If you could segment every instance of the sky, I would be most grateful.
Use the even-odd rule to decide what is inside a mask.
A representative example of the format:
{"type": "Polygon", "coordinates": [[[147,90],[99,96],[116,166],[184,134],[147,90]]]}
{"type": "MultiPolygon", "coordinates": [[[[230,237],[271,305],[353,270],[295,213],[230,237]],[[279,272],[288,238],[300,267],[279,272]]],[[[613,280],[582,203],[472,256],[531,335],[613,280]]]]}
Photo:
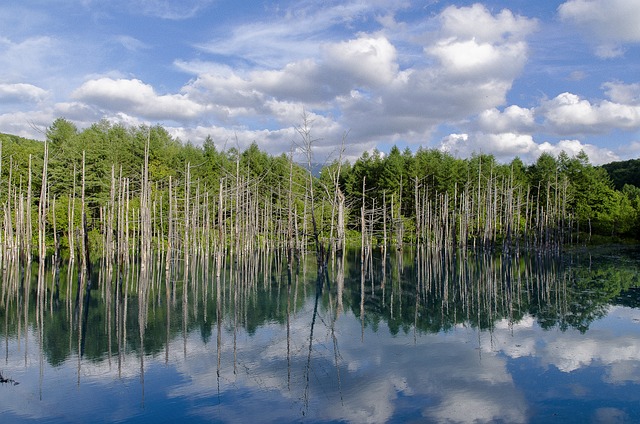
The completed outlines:
{"type": "Polygon", "coordinates": [[[576,154],[583,150],[594,165],[640,157],[640,0],[489,0],[481,2],[424,0],[266,1],[208,0],[24,0],[0,3],[0,132],[40,139],[56,118],[63,117],[82,129],[102,120],[129,126],[160,125],[182,141],[200,145],[209,135],[219,149],[245,148],[255,141],[262,150],[274,155],[289,151],[301,142],[300,129],[306,123],[311,130],[314,160],[321,162],[341,158],[353,161],[365,151],[387,152],[394,144],[402,150],[439,149],[462,159],[478,153],[491,154],[504,164],[516,157],[532,164],[542,152],[576,154]]]}

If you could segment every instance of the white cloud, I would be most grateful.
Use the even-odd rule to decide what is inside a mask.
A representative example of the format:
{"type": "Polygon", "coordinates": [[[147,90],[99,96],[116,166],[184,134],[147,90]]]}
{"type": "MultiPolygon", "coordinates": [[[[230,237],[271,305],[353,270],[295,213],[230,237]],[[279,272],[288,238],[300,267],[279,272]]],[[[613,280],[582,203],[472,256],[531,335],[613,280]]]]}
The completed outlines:
{"type": "Polygon", "coordinates": [[[85,103],[81,102],[61,102],[54,105],[52,114],[56,117],[62,117],[80,124],[79,127],[87,127],[103,118],[101,114],[93,108],[85,103]]]}
{"type": "Polygon", "coordinates": [[[253,71],[249,74],[245,83],[248,88],[279,100],[291,100],[312,104],[318,102],[326,102],[334,100],[337,96],[346,94],[352,88],[365,87],[375,90],[391,82],[396,74],[398,66],[395,61],[396,55],[395,49],[385,37],[362,37],[342,42],[322,44],[322,54],[320,60],[307,59],[290,63],[278,70],[253,71]]]}
{"type": "Polygon", "coordinates": [[[612,59],[624,55],[625,49],[618,45],[612,44],[601,44],[595,47],[595,55],[603,59],[612,59]]]}
{"type": "MultiPolygon", "coordinates": [[[[595,134],[608,132],[615,128],[626,129],[635,129],[640,128],[640,105],[633,105],[617,103],[607,100],[603,100],[595,104],[575,94],[565,92],[548,101],[544,101],[540,108],[540,112],[544,117],[547,125],[559,134],[595,134]]],[[[610,89],[610,93],[620,98],[620,95],[610,89]]]]}
{"type": "Polygon", "coordinates": [[[559,6],[558,11],[562,19],[571,21],[585,28],[592,34],[604,40],[627,42],[640,42],[640,27],[636,18],[640,15],[640,4],[635,0],[570,0],[559,6]]]}
{"type": "MultiPolygon", "coordinates": [[[[219,135],[240,134],[258,141],[265,140],[265,149],[276,153],[289,150],[291,138],[277,140],[300,124],[302,109],[314,114],[314,134],[324,142],[318,144],[319,157],[333,152],[348,130],[347,156],[354,157],[382,142],[425,143],[439,124],[455,122],[503,104],[514,79],[520,74],[527,58],[527,46],[523,39],[537,26],[534,20],[515,16],[506,10],[493,15],[482,5],[466,8],[446,7],[441,14],[428,19],[429,24],[416,26],[423,32],[422,38],[387,34],[384,29],[378,32],[360,32],[350,38],[327,37],[327,31],[363,22],[384,11],[387,24],[397,10],[407,6],[400,2],[389,8],[387,2],[353,2],[318,6],[315,2],[301,3],[298,8],[281,11],[275,20],[237,25],[221,38],[203,47],[204,51],[239,59],[245,66],[233,67],[200,59],[188,60],[176,59],[172,62],[175,68],[195,75],[178,93],[159,94],[156,88],[126,72],[99,72],[71,90],[73,100],[50,106],[79,123],[89,122],[96,117],[133,122],[148,120],[164,121],[170,131],[196,137],[204,127],[219,135]],[[402,69],[395,40],[424,54],[417,63],[402,69]],[[468,22],[483,22],[482,26],[468,26],[468,22]],[[260,63],[260,67],[248,68],[251,62],[260,63]]],[[[139,37],[121,35],[113,39],[131,51],[147,47],[139,37]]],[[[404,25],[395,24],[394,28],[409,31],[404,25]]],[[[145,2],[137,4],[143,14],[145,2]]],[[[188,137],[196,143],[202,139],[188,137]]]]}
{"type": "Polygon", "coordinates": [[[527,58],[527,45],[523,39],[538,27],[535,20],[513,15],[510,11],[504,10],[494,16],[482,4],[476,4],[470,7],[460,7],[450,6],[443,10],[439,17],[441,26],[439,39],[433,44],[425,46],[425,51],[438,59],[442,66],[442,72],[452,79],[462,77],[467,80],[477,79],[480,83],[493,78],[511,82],[521,71],[527,58]]]}
{"type": "Polygon", "coordinates": [[[545,152],[550,153],[556,156],[563,152],[567,153],[570,157],[574,156],[583,151],[588,155],[591,164],[598,165],[620,160],[622,158],[617,153],[606,147],[601,147],[588,143],[584,143],[579,140],[561,140],[554,144],[547,142],[541,143],[539,147],[540,153],[545,152]]]}
{"type": "Polygon", "coordinates": [[[198,126],[194,128],[190,127],[165,127],[172,136],[184,140],[203,140],[210,135],[215,144],[217,149],[221,150],[233,147],[243,150],[247,148],[255,141],[259,141],[261,150],[273,155],[278,155],[290,149],[292,141],[297,140],[298,135],[293,127],[284,128],[275,130],[254,130],[243,127],[207,126],[198,126]]]}
{"type": "Polygon", "coordinates": [[[442,33],[444,38],[465,39],[476,39],[481,43],[500,43],[506,41],[521,40],[537,28],[537,21],[526,17],[514,16],[512,12],[506,9],[493,16],[480,2],[468,7],[449,6],[439,15],[442,23],[442,33]]]}
{"type": "Polygon", "coordinates": [[[485,146],[500,159],[504,159],[511,158],[515,156],[523,156],[526,158],[537,153],[537,146],[532,136],[512,133],[500,133],[498,134],[487,134],[479,138],[479,144],[485,146]]]}
{"type": "Polygon", "coordinates": [[[33,102],[37,103],[43,101],[49,96],[49,92],[39,87],[29,84],[24,83],[8,84],[4,84],[0,83],[0,101],[5,102],[10,102],[23,101],[33,103],[33,102]]]}
{"type": "Polygon", "coordinates": [[[305,59],[290,62],[281,67],[267,70],[240,71],[206,65],[201,62],[175,64],[186,70],[203,70],[183,91],[192,99],[224,113],[217,118],[231,123],[241,116],[271,117],[282,124],[291,126],[299,123],[300,113],[276,113],[284,103],[287,110],[312,110],[329,122],[321,126],[332,129],[328,132],[339,139],[341,134],[349,129],[349,141],[355,151],[376,142],[400,140],[411,143],[423,143],[438,124],[463,119],[467,116],[503,104],[514,79],[521,71],[526,60],[526,44],[520,40],[535,27],[535,22],[503,12],[494,18],[485,7],[475,6],[471,8],[448,8],[442,13],[447,15],[445,28],[436,44],[423,46],[430,60],[425,64],[408,69],[400,69],[396,47],[383,35],[360,34],[357,38],[320,45],[317,57],[312,50],[305,59]],[[455,28],[451,18],[457,14],[467,19],[481,17],[493,26],[490,33],[481,34],[479,43],[468,30],[463,37],[453,41],[449,35],[455,28]]]}
{"type": "Polygon", "coordinates": [[[202,104],[218,105],[222,116],[227,116],[234,109],[257,109],[264,100],[264,95],[251,87],[247,80],[241,76],[232,72],[216,73],[210,72],[199,75],[194,81],[183,88],[183,90],[192,100],[202,104]]]}
{"type": "Polygon", "coordinates": [[[437,125],[447,122],[454,123],[466,117],[503,104],[514,80],[521,72],[527,57],[527,45],[520,39],[535,29],[535,21],[516,17],[506,10],[494,17],[484,6],[476,5],[468,8],[447,7],[437,19],[442,25],[438,39],[423,47],[428,59],[436,58],[436,62],[430,61],[425,65],[399,71],[392,82],[378,92],[352,95],[341,99],[345,125],[352,130],[354,136],[368,137],[378,134],[382,137],[398,137],[408,142],[424,142],[425,138],[437,125]],[[486,25],[466,25],[476,21],[485,22],[486,25]]]}
{"type": "Polygon", "coordinates": [[[450,39],[446,39],[431,47],[427,48],[428,53],[438,58],[448,76],[453,78],[462,77],[468,80],[476,78],[485,80],[489,74],[499,78],[512,79],[520,72],[526,60],[526,44],[522,42],[500,45],[494,45],[487,43],[479,43],[475,39],[460,41],[454,41],[450,39]]]}
{"type": "Polygon", "coordinates": [[[88,81],[74,91],[72,97],[110,112],[118,112],[133,113],[151,119],[163,119],[178,120],[195,118],[204,112],[206,108],[190,100],[184,95],[177,94],[169,95],[159,95],[155,93],[153,87],[138,80],[102,78],[88,81]]]}
{"type": "Polygon", "coordinates": [[[48,128],[56,117],[51,110],[45,109],[37,112],[30,111],[28,112],[13,112],[0,114],[0,132],[3,132],[27,138],[44,139],[43,131],[48,128]]]}
{"type": "Polygon", "coordinates": [[[127,50],[132,52],[136,52],[144,49],[148,49],[150,46],[134,37],[126,35],[119,35],[114,38],[115,41],[121,45],[127,50]]]}
{"type": "Polygon", "coordinates": [[[537,142],[532,135],[511,132],[491,133],[485,133],[480,131],[471,133],[451,134],[442,138],[439,145],[440,150],[448,152],[457,157],[468,157],[475,153],[491,154],[500,162],[507,163],[517,156],[526,163],[534,163],[540,155],[545,152],[557,156],[563,151],[572,157],[583,151],[588,155],[591,164],[597,165],[620,160],[620,156],[608,148],[603,148],[576,140],[563,140],[553,143],[547,141],[537,142]]]}
{"type": "Polygon", "coordinates": [[[4,81],[17,80],[24,81],[48,68],[51,69],[51,63],[57,54],[59,44],[56,40],[49,36],[38,36],[30,37],[18,42],[0,36],[0,69],[2,69],[2,77],[4,81]]]}
{"type": "Polygon", "coordinates": [[[640,148],[632,143],[620,146],[599,146],[574,138],[566,138],[555,141],[545,140],[545,134],[550,134],[554,137],[572,135],[607,134],[620,129],[631,131],[640,128],[640,84],[626,84],[618,82],[609,82],[602,85],[609,100],[591,102],[575,94],[565,92],[550,100],[543,100],[538,107],[523,108],[513,104],[503,109],[491,108],[479,113],[475,118],[463,125],[468,130],[462,133],[453,133],[440,140],[439,148],[458,156],[466,157],[474,153],[494,154],[498,160],[509,162],[516,155],[526,162],[534,162],[541,153],[545,152],[557,155],[564,151],[572,157],[582,151],[586,152],[593,164],[601,164],[636,156],[640,148]]]}
{"type": "Polygon", "coordinates": [[[535,128],[535,120],[534,111],[531,109],[522,108],[516,105],[507,106],[502,113],[496,108],[486,110],[480,113],[477,120],[477,125],[481,131],[493,133],[515,132],[522,133],[532,132],[535,128]]]}
{"type": "Polygon", "coordinates": [[[596,53],[603,58],[621,56],[623,52],[618,43],[640,43],[640,25],[638,25],[638,16],[640,16],[640,3],[636,0],[571,0],[564,3],[558,8],[559,16],[563,21],[573,23],[584,31],[590,38],[595,37],[599,42],[596,53]]]}
{"type": "Polygon", "coordinates": [[[308,59],[302,61],[290,63],[280,70],[257,71],[250,74],[249,86],[253,87],[257,90],[281,100],[292,100],[306,102],[313,102],[325,100],[330,100],[334,94],[333,87],[322,84],[320,80],[321,76],[317,63],[312,60],[308,59]]]}
{"type": "Polygon", "coordinates": [[[580,81],[585,79],[587,75],[584,71],[580,70],[575,70],[570,73],[567,79],[570,81],[580,81]]]}
{"type": "Polygon", "coordinates": [[[353,81],[353,85],[362,85],[370,87],[377,87],[381,85],[390,83],[395,77],[398,71],[398,66],[396,62],[397,54],[394,46],[385,37],[380,36],[376,37],[362,37],[344,42],[325,45],[323,49],[324,59],[328,72],[332,72],[338,79],[346,78],[353,81]]]}
{"type": "Polygon", "coordinates": [[[608,82],[602,85],[606,89],[605,93],[612,102],[627,105],[640,106],[640,83],[627,84],[616,82],[608,82]]]}
{"type": "Polygon", "coordinates": [[[640,141],[633,141],[621,147],[620,150],[624,155],[625,157],[630,158],[636,158],[640,157],[640,141]]]}
{"type": "Polygon", "coordinates": [[[470,134],[450,134],[442,139],[439,146],[440,150],[448,152],[457,157],[468,157],[475,153],[490,154],[494,155],[498,161],[505,162],[510,161],[513,157],[518,156],[525,162],[533,162],[541,153],[539,147],[534,141],[531,135],[513,133],[509,132],[488,134],[486,133],[479,132],[470,134]]]}
{"type": "Polygon", "coordinates": [[[404,2],[363,2],[358,0],[343,2],[317,2],[313,1],[295,2],[295,8],[280,10],[268,20],[237,24],[230,28],[220,27],[221,35],[207,42],[200,43],[197,47],[206,52],[240,59],[240,63],[252,62],[263,68],[281,68],[287,64],[308,58],[318,58],[322,43],[335,41],[336,37],[331,33],[332,29],[350,27],[353,21],[365,20],[371,15],[375,15],[379,12],[391,13],[404,7],[404,2]]]}

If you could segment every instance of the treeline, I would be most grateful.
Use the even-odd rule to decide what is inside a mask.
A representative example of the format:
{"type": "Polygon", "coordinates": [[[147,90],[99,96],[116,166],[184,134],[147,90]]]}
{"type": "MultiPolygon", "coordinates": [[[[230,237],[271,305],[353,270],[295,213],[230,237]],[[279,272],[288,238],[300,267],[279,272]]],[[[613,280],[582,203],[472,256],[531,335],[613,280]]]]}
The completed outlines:
{"type": "Polygon", "coordinates": [[[80,131],[70,122],[60,117],[46,131],[46,143],[1,134],[0,209],[2,263],[13,258],[45,258],[66,255],[88,262],[88,256],[130,261],[129,254],[144,256],[157,251],[166,258],[168,269],[175,260],[184,260],[218,251],[241,255],[256,249],[279,249],[288,256],[313,248],[325,263],[327,255],[342,251],[346,243],[402,247],[406,242],[441,247],[513,249],[559,249],[563,244],[588,242],[593,236],[640,237],[640,188],[629,184],[617,191],[605,169],[591,165],[584,152],[576,156],[543,154],[534,164],[526,165],[518,158],[507,164],[498,163],[492,155],[479,154],[465,160],[437,150],[421,149],[414,153],[394,147],[388,154],[366,152],[352,164],[338,158],[322,168],[319,176],[312,175],[313,139],[306,123],[299,129],[300,139],[294,142],[290,153],[273,157],[260,150],[256,142],[241,152],[230,139],[220,151],[209,137],[201,147],[172,138],[162,126],[129,127],[102,121],[80,131]]]}
{"type": "Polygon", "coordinates": [[[537,244],[546,240],[567,243],[588,240],[594,235],[640,238],[640,189],[632,184],[624,184],[620,190],[616,190],[606,168],[593,166],[584,151],[572,158],[564,152],[556,157],[544,152],[535,163],[526,166],[518,157],[507,164],[498,163],[492,155],[477,154],[468,159],[460,159],[442,151],[421,149],[414,154],[407,148],[402,152],[394,146],[388,155],[366,152],[350,167],[343,167],[343,183],[347,193],[356,198],[362,197],[362,181],[366,180],[366,206],[374,209],[385,204],[389,206],[381,211],[395,211],[394,220],[400,217],[418,240],[433,237],[434,219],[451,225],[450,238],[455,238],[454,227],[461,235],[460,243],[489,239],[491,245],[508,237],[526,239],[537,244]]]}

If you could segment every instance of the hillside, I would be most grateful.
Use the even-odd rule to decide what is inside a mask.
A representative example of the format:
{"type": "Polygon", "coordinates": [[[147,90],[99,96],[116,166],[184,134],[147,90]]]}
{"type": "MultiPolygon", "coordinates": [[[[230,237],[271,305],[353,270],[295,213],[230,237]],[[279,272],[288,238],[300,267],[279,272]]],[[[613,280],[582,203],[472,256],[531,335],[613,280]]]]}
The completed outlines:
{"type": "Polygon", "coordinates": [[[607,172],[611,178],[615,188],[620,191],[626,184],[630,184],[640,188],[640,159],[630,159],[632,160],[613,162],[601,166],[607,171],[607,172]]]}

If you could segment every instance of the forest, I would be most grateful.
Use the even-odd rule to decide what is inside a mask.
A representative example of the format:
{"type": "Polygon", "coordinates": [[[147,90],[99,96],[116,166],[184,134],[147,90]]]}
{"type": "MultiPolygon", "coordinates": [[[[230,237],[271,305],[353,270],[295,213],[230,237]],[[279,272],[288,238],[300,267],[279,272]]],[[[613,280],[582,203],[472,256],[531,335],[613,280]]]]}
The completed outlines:
{"type": "Polygon", "coordinates": [[[351,164],[339,152],[316,173],[311,123],[304,121],[288,155],[271,156],[260,150],[256,141],[242,152],[229,141],[221,151],[209,136],[201,147],[172,137],[162,126],[129,127],[102,120],[83,130],[61,117],[46,129],[46,142],[0,134],[1,150],[0,173],[0,243],[2,264],[14,261],[77,259],[86,266],[99,259],[147,261],[157,251],[168,265],[179,256],[182,261],[220,251],[241,256],[257,249],[282,250],[289,258],[306,250],[316,251],[319,265],[349,245],[402,249],[404,244],[424,245],[436,248],[489,249],[495,250],[536,249],[559,251],[565,245],[640,238],[640,187],[619,182],[617,188],[605,167],[592,166],[586,154],[541,155],[535,163],[527,165],[517,158],[508,163],[498,163],[492,155],[479,154],[463,159],[438,150],[419,148],[415,153],[393,147],[388,154],[367,151],[351,164]]]}

